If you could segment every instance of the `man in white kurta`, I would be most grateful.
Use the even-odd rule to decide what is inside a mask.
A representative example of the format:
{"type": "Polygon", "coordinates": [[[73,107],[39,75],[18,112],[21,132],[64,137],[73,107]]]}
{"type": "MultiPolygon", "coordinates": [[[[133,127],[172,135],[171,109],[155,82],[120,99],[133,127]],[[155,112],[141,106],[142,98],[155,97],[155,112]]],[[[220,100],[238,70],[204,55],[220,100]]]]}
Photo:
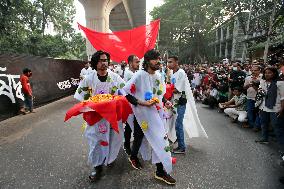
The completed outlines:
{"type": "Polygon", "coordinates": [[[170,56],[168,59],[168,67],[174,72],[171,76],[171,83],[175,86],[174,93],[172,100],[173,108],[172,110],[173,114],[172,120],[172,124],[168,130],[170,131],[169,135],[174,142],[176,137],[178,143],[178,147],[172,151],[173,153],[180,154],[184,154],[186,148],[184,136],[184,129],[190,137],[202,137],[200,136],[208,137],[204,129],[199,120],[194,100],[190,85],[188,80],[187,75],[184,70],[179,68],[178,60],[178,56],[170,56]],[[176,135],[174,137],[174,129],[176,135]]]}
{"type": "MultiPolygon", "coordinates": [[[[127,155],[131,156],[131,151],[130,142],[133,128],[134,120],[134,116],[133,114],[129,116],[125,126],[124,133],[124,149],[127,155]]],[[[131,79],[136,71],[139,70],[139,65],[140,61],[138,57],[134,55],[130,55],[128,58],[128,61],[129,69],[126,69],[124,75],[124,81],[127,82],[131,79]]],[[[139,166],[138,169],[140,168],[139,166]]]]}
{"type": "MultiPolygon", "coordinates": [[[[119,127],[119,133],[118,133],[112,129],[109,122],[102,118],[99,122],[93,125],[87,125],[85,132],[85,137],[87,138],[89,145],[89,154],[88,158],[89,162],[94,168],[94,170],[89,177],[91,181],[95,181],[100,179],[102,171],[103,165],[107,165],[112,163],[116,158],[118,154],[122,144],[123,140],[123,127],[121,122],[118,123],[119,127]]],[[[74,96],[74,97],[80,101],[87,100],[90,96],[98,94],[117,94],[118,90],[124,86],[124,82],[122,78],[118,75],[114,73],[107,69],[110,58],[109,53],[101,51],[97,51],[92,57],[91,61],[91,65],[95,70],[85,78],[83,80],[80,84],[74,96]]]]}
{"type": "Polygon", "coordinates": [[[90,66],[89,62],[86,62],[85,65],[85,67],[81,70],[80,75],[80,79],[82,80],[93,71],[91,67],[90,66]]]}
{"type": "MultiPolygon", "coordinates": [[[[159,74],[154,72],[159,69],[160,61],[159,59],[160,55],[158,51],[154,50],[150,50],[144,55],[143,70],[136,72],[132,78],[123,89],[127,93],[126,97],[132,105],[132,107],[136,120],[134,123],[134,129],[137,129],[136,133],[139,133],[139,137],[134,138],[133,147],[130,159],[132,164],[134,164],[138,161],[137,156],[138,150],[142,142],[143,137],[146,138],[152,149],[152,163],[156,164],[157,168],[155,176],[156,179],[161,180],[168,184],[172,185],[177,182],[168,174],[172,171],[172,161],[171,154],[169,150],[169,144],[167,139],[167,135],[163,119],[163,106],[162,101],[165,90],[165,85],[159,74]],[[152,100],[154,97],[159,99],[158,103],[152,100]],[[132,152],[135,151],[135,154],[132,152]]],[[[165,104],[168,105],[169,102],[165,104]]]]}

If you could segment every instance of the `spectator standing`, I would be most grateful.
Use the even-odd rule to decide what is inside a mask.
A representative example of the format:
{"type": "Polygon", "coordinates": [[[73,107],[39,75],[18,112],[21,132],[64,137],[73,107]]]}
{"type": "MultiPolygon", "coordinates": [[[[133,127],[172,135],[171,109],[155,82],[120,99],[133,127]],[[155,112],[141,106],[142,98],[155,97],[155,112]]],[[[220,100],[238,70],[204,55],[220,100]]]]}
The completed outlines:
{"type": "MultiPolygon", "coordinates": [[[[243,87],[246,75],[241,69],[241,67],[240,63],[236,63],[238,62],[234,63],[233,64],[232,70],[229,77],[230,90],[231,92],[234,88],[239,87],[243,87]]],[[[232,95],[231,93],[229,97],[233,96],[232,95]]]]}
{"type": "Polygon", "coordinates": [[[269,144],[269,139],[268,130],[270,123],[274,130],[277,140],[283,149],[284,145],[283,128],[284,127],[283,120],[284,86],[284,81],[278,81],[279,76],[277,69],[273,67],[265,67],[263,74],[263,79],[260,83],[260,87],[264,92],[263,100],[260,106],[260,111],[261,109],[260,115],[261,121],[262,135],[261,139],[254,141],[263,144],[269,144]]]}
{"type": "MultiPolygon", "coordinates": [[[[22,86],[22,92],[24,95],[24,102],[25,106],[28,110],[29,112],[34,113],[33,106],[33,98],[32,89],[31,87],[29,78],[32,76],[32,72],[29,68],[25,68],[24,70],[23,68],[23,73],[20,77],[20,81],[22,86]]],[[[24,111],[23,106],[20,111],[21,113],[25,114],[25,109],[24,111]]]]}
{"type": "Polygon", "coordinates": [[[260,81],[261,79],[260,71],[260,67],[256,65],[254,66],[253,66],[251,70],[252,74],[251,76],[246,77],[244,85],[244,89],[248,90],[247,91],[247,109],[248,123],[248,127],[251,128],[259,128],[260,126],[255,124],[256,115],[255,112],[255,100],[257,92],[253,86],[252,87],[252,82],[260,81]]]}
{"type": "Polygon", "coordinates": [[[80,75],[80,79],[83,80],[86,76],[92,72],[92,68],[90,66],[89,62],[86,62],[85,65],[85,67],[81,70],[80,75]]]}

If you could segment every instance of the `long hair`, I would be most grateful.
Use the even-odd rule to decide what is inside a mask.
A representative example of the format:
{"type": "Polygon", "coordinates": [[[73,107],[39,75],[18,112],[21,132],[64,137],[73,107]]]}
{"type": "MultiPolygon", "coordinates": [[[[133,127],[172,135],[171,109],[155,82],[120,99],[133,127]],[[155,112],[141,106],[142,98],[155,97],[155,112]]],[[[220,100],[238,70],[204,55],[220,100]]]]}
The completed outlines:
{"type": "Polygon", "coordinates": [[[90,64],[91,64],[92,69],[93,69],[97,70],[97,65],[100,59],[101,54],[102,55],[106,55],[108,60],[108,65],[110,62],[110,54],[101,50],[100,50],[96,52],[92,55],[92,56],[90,64]]]}
{"type": "Polygon", "coordinates": [[[265,71],[267,70],[271,70],[269,71],[273,72],[273,76],[272,80],[275,81],[277,81],[279,77],[279,74],[277,68],[270,66],[266,67],[263,71],[263,79],[266,80],[265,75],[265,71]]]}
{"type": "Polygon", "coordinates": [[[159,58],[160,56],[160,55],[159,51],[158,51],[154,49],[150,50],[149,50],[145,53],[144,58],[144,60],[142,66],[143,70],[147,71],[147,70],[149,66],[150,60],[155,60],[159,58]]]}

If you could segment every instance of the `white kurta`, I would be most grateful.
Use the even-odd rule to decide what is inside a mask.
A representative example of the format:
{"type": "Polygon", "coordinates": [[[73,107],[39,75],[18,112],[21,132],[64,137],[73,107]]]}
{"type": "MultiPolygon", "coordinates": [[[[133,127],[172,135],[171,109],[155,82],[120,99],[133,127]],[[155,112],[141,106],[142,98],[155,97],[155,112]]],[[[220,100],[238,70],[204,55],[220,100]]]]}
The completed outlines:
{"type": "MultiPolygon", "coordinates": [[[[88,159],[91,165],[95,167],[96,166],[104,164],[106,165],[111,163],[116,159],[122,144],[123,138],[123,126],[121,120],[119,123],[119,133],[110,128],[110,123],[104,119],[101,119],[99,122],[93,125],[87,125],[85,132],[85,136],[89,144],[89,154],[88,159]],[[102,145],[102,142],[106,143],[108,145],[102,145]]],[[[124,82],[122,78],[116,74],[108,70],[108,77],[106,82],[102,82],[98,79],[97,72],[95,71],[88,75],[80,84],[74,96],[74,97],[80,101],[86,100],[89,96],[88,89],[91,89],[93,95],[100,94],[105,93],[103,94],[108,94],[112,92],[116,93],[124,86],[124,82]]]]}
{"type": "MultiPolygon", "coordinates": [[[[187,99],[186,109],[183,122],[184,129],[189,137],[189,138],[198,137],[204,137],[208,138],[207,134],[204,129],[199,119],[194,99],[188,79],[186,74],[183,69],[179,69],[178,71],[172,74],[171,79],[172,84],[174,84],[175,88],[180,92],[184,91],[187,99]]],[[[169,139],[174,142],[176,139],[175,123],[177,116],[177,104],[178,100],[181,96],[181,94],[174,94],[172,101],[172,102],[174,106],[173,112],[168,114],[168,116],[172,116],[171,118],[167,120],[168,131],[169,139]]]]}
{"type": "Polygon", "coordinates": [[[134,73],[134,71],[133,73],[130,69],[126,69],[124,74],[124,78],[123,78],[125,82],[127,82],[133,77],[134,73]]]}
{"type": "MultiPolygon", "coordinates": [[[[157,163],[162,162],[166,172],[169,173],[172,171],[172,164],[171,153],[167,150],[169,146],[167,138],[165,138],[166,134],[167,134],[163,120],[162,98],[165,92],[165,85],[161,78],[158,74],[150,74],[143,70],[139,70],[141,71],[136,72],[130,81],[126,85],[123,89],[126,93],[134,96],[141,101],[145,101],[145,93],[152,93],[152,97],[157,97],[160,102],[158,105],[161,109],[157,110],[156,106],[146,107],[138,105],[136,106],[132,106],[133,111],[138,123],[143,131],[145,137],[149,143],[152,149],[152,163],[157,163]],[[134,87],[135,86],[136,90],[134,91],[134,87]]],[[[143,153],[140,148],[140,150],[143,158],[143,153]]],[[[144,155],[147,157],[147,154],[144,155]]]]}
{"type": "Polygon", "coordinates": [[[91,73],[93,72],[91,71],[93,71],[91,67],[87,68],[89,69],[83,68],[80,73],[80,77],[84,78],[91,73]]]}

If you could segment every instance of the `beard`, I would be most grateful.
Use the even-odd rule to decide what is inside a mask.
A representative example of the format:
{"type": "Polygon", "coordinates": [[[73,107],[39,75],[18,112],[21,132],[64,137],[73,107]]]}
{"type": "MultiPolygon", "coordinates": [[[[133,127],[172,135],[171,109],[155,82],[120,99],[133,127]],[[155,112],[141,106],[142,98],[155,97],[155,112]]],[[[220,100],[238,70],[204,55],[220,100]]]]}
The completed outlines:
{"type": "Polygon", "coordinates": [[[153,65],[155,64],[150,64],[149,66],[152,70],[156,71],[160,69],[160,63],[156,63],[158,64],[153,65]]]}

